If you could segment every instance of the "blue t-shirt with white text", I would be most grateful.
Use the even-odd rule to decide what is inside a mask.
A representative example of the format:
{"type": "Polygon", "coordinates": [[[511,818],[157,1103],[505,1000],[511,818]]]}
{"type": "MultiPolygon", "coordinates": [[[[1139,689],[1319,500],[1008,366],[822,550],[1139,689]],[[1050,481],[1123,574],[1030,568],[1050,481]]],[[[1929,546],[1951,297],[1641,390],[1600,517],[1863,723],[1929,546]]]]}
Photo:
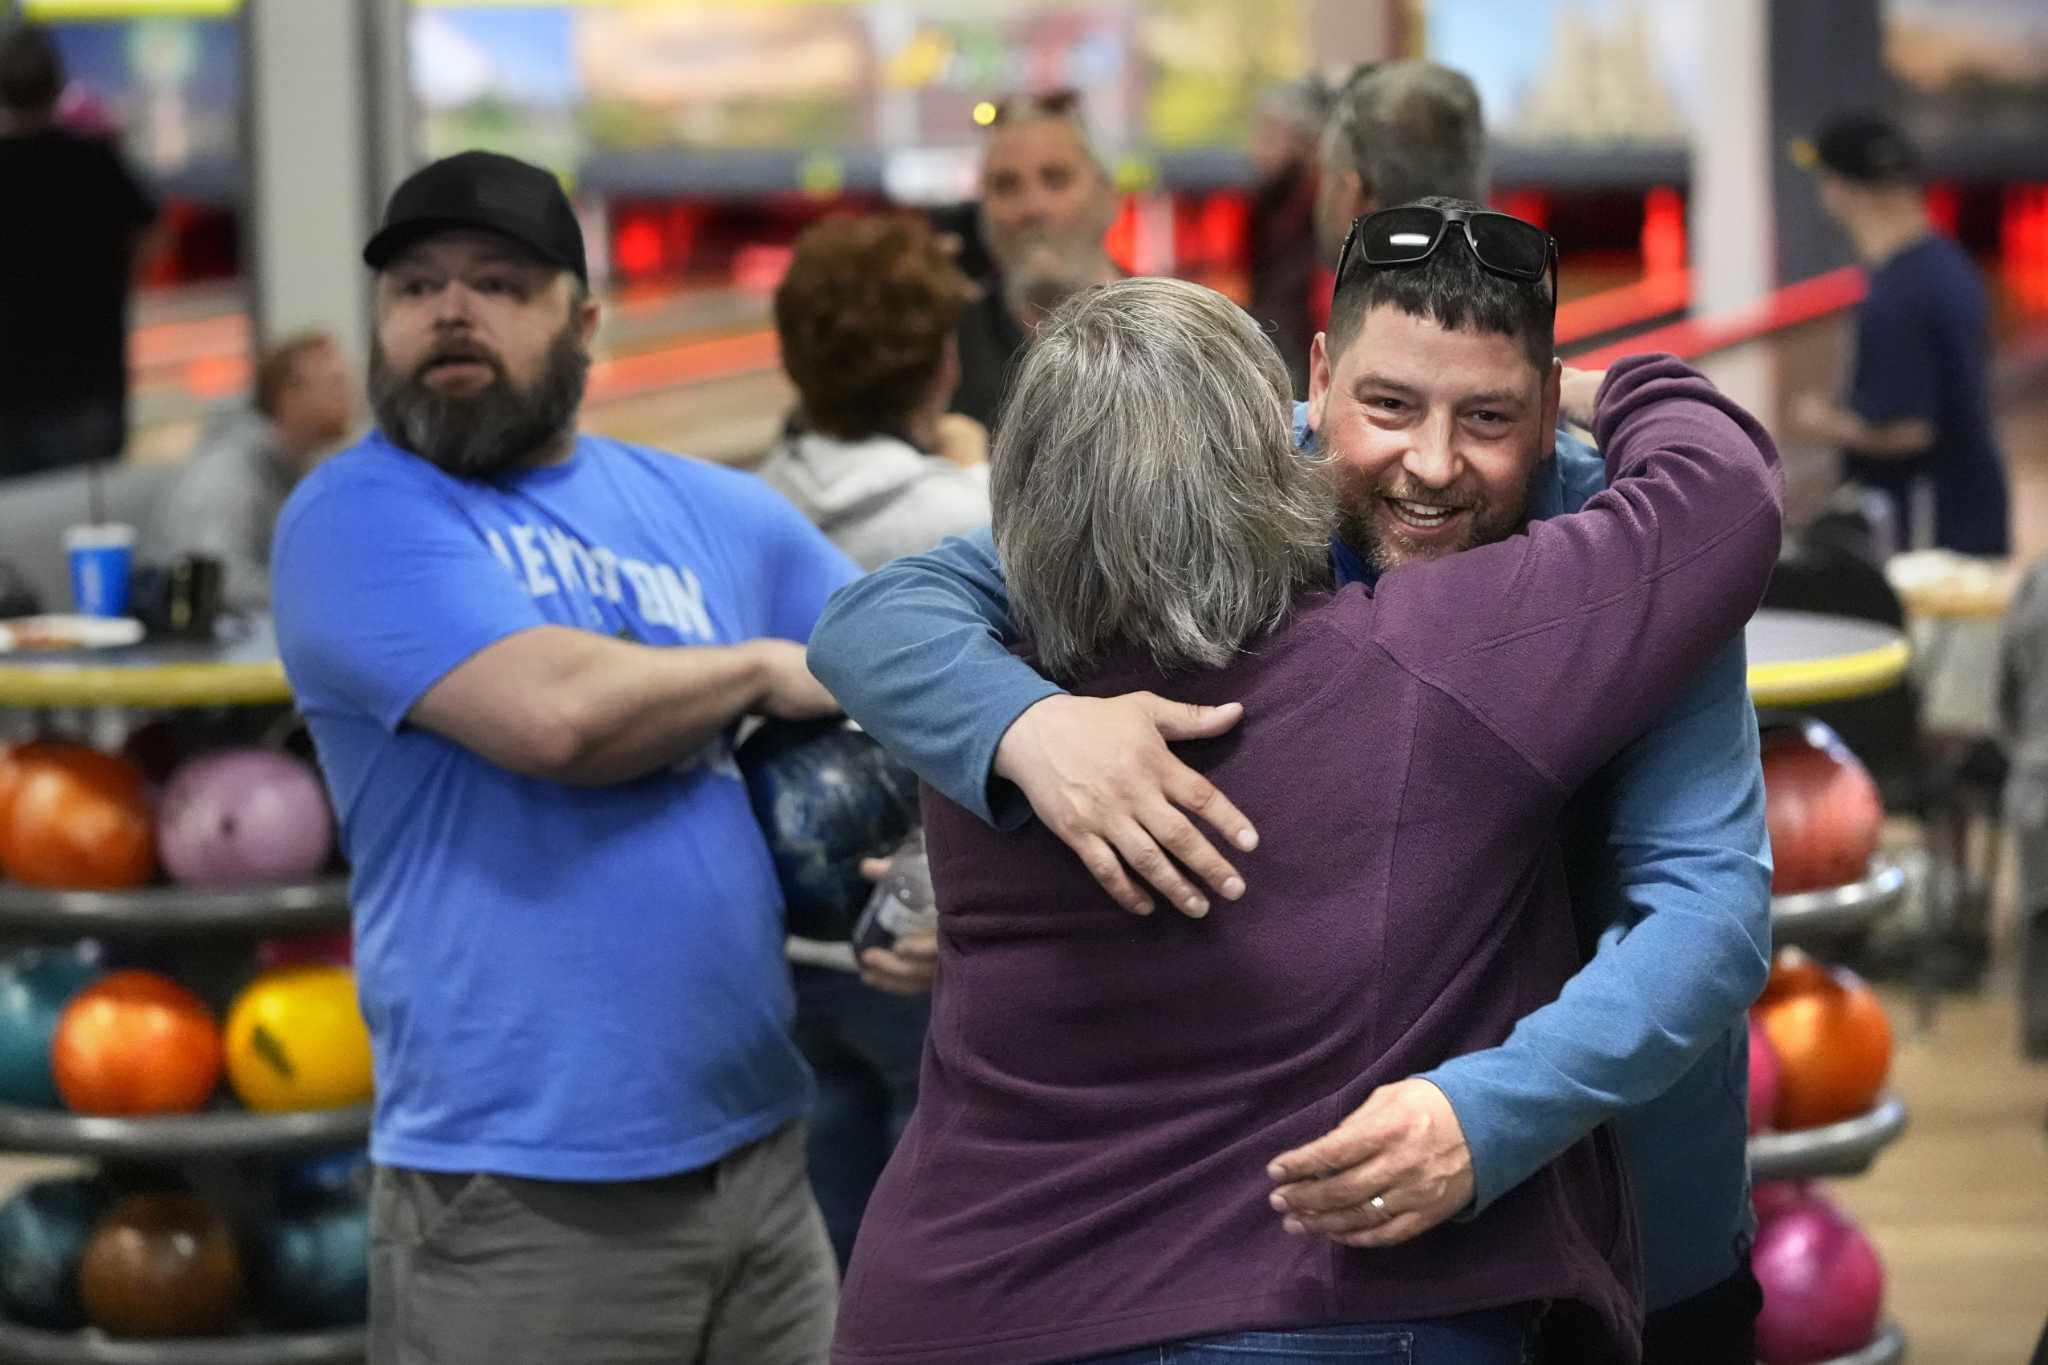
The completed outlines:
{"type": "Polygon", "coordinates": [[[427,689],[482,648],[534,626],[574,627],[655,646],[729,645],[760,636],[805,641],[828,596],[858,571],[787,502],[750,475],[586,435],[563,464],[482,480],[460,480],[373,435],[308,475],[281,514],[272,557],[278,641],[294,694],[314,737],[351,863],[358,991],[373,1040],[377,1088],[371,1154],[380,1164],[563,1180],[635,1180],[700,1167],[796,1118],[809,1103],[809,1076],[788,1035],[791,1004],[778,886],[725,736],[674,769],[607,787],[572,787],[517,775],[405,719],[427,689]]]}

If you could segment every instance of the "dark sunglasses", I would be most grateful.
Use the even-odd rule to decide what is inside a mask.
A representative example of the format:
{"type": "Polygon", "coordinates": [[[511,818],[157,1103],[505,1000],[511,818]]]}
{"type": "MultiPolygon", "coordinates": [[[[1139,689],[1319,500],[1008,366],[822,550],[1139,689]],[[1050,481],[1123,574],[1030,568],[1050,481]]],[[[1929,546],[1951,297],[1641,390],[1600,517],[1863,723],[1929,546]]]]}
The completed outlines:
{"type": "Polygon", "coordinates": [[[1081,91],[1073,88],[1061,88],[1052,91],[1008,98],[995,102],[993,115],[988,126],[999,126],[1007,121],[1029,117],[1072,117],[1079,111],[1082,101],[1081,91]]]}
{"type": "Polygon", "coordinates": [[[1341,292],[1355,251],[1359,264],[1376,269],[1398,268],[1427,261],[1440,247],[1454,224],[1462,227],[1464,239],[1479,265],[1492,274],[1527,283],[1547,283],[1552,326],[1556,315],[1558,254],[1555,240],[1540,228],[1510,215],[1492,211],[1410,205],[1381,210],[1355,220],[1342,248],[1336,273],[1336,292],[1341,292]]]}

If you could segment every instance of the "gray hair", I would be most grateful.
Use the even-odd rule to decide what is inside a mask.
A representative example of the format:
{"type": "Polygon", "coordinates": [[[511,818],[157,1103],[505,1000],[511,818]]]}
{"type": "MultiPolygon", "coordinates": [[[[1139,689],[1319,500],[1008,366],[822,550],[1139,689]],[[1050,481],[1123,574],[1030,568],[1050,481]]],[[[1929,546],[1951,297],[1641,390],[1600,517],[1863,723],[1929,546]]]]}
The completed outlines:
{"type": "Polygon", "coordinates": [[[1329,171],[1355,170],[1374,207],[1386,209],[1434,194],[1484,202],[1487,188],[1486,143],[1481,104],[1476,87],[1465,74],[1431,61],[1405,60],[1364,67],[1338,93],[1320,145],[1323,164],[1329,171]]]}
{"type": "Polygon", "coordinates": [[[1049,319],[1015,375],[992,454],[993,528],[1015,616],[1050,676],[1071,680],[1118,648],[1144,649],[1162,669],[1224,666],[1252,639],[1283,620],[1298,590],[1329,583],[1328,545],[1334,522],[1333,499],[1320,461],[1293,448],[1290,380],[1272,341],[1245,312],[1211,289],[1173,279],[1140,278],[1087,289],[1067,300],[1049,319]]]}

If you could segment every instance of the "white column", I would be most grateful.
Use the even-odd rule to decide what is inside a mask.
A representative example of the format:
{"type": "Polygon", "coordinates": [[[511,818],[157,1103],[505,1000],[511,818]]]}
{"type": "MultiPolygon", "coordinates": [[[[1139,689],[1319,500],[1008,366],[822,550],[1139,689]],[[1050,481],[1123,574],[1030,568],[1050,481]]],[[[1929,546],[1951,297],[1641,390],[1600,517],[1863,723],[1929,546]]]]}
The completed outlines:
{"type": "Polygon", "coordinates": [[[243,9],[247,111],[247,207],[244,221],[252,242],[249,296],[255,337],[259,347],[298,329],[319,328],[334,333],[348,356],[366,358],[369,329],[367,278],[359,253],[378,208],[371,185],[372,90],[364,9],[358,0],[248,0],[243,9]]]}
{"type": "MultiPolygon", "coordinates": [[[[1758,303],[1775,288],[1775,258],[1769,0],[1713,0],[1700,4],[1703,45],[1702,69],[1713,73],[1710,109],[1693,131],[1689,236],[1692,247],[1693,310],[1697,314],[1718,314],[1758,303]]],[[[1726,393],[1757,410],[1769,411],[1774,396],[1767,347],[1750,345],[1712,358],[1705,368],[1726,393]]]]}

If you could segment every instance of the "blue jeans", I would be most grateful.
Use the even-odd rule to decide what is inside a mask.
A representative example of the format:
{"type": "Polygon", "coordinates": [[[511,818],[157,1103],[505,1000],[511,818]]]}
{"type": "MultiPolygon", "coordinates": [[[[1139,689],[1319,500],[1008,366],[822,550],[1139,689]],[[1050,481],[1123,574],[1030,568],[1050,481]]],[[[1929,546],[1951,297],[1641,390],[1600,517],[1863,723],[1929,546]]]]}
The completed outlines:
{"type": "Polygon", "coordinates": [[[799,964],[792,968],[797,1006],[794,1038],[816,1076],[817,1099],[808,1124],[807,1163],[812,1186],[842,1271],[847,1263],[868,1198],[914,1109],[923,1044],[929,1020],[929,998],[896,996],[867,986],[851,973],[799,964]]]}
{"type": "Polygon", "coordinates": [[[1485,1311],[1444,1318],[1244,1332],[1151,1347],[1088,1360],[1079,1365],[1524,1365],[1535,1315],[1521,1308],[1485,1311]]]}

